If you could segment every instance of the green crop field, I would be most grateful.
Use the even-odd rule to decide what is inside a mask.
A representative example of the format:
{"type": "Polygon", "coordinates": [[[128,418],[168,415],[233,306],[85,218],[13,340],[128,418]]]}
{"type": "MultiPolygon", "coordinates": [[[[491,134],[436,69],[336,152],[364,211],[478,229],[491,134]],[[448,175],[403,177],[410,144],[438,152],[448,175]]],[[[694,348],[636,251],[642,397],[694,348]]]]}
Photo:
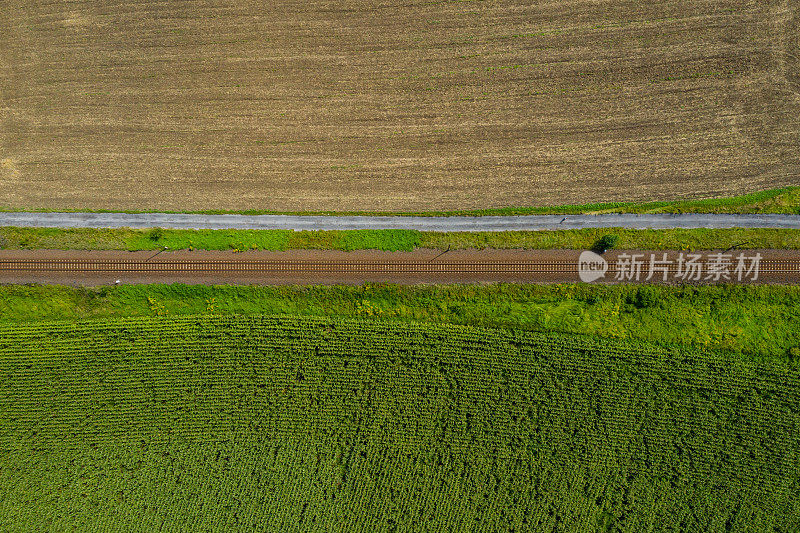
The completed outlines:
{"type": "Polygon", "coordinates": [[[588,337],[461,326],[319,318],[197,315],[15,324],[0,327],[0,528],[4,531],[159,531],[251,530],[284,531],[653,531],[798,531],[800,523],[800,371],[792,360],[588,337]]]}

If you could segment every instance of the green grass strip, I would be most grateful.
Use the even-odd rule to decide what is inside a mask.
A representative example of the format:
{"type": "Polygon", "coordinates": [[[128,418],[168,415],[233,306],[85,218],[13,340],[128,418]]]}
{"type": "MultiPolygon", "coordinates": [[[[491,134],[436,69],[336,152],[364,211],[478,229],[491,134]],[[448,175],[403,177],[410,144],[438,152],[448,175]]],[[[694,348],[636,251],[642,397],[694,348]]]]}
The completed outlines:
{"type": "Polygon", "coordinates": [[[416,248],[457,249],[475,248],[520,249],[588,249],[604,235],[613,234],[619,237],[617,248],[630,249],[722,249],[742,243],[751,248],[800,249],[800,230],[782,229],[695,229],[635,230],[616,228],[544,231],[476,232],[423,232],[408,230],[301,231],[275,230],[179,230],[95,229],[79,228],[73,229],[1,227],[0,232],[0,249],[136,250],[179,249],[229,250],[243,251],[252,250],[324,249],[341,250],[372,249],[391,251],[409,251],[416,248]]]}
{"type": "Polygon", "coordinates": [[[109,317],[202,314],[250,315],[255,314],[276,314],[384,319],[578,333],[604,337],[637,339],[669,344],[682,344],[723,349],[750,354],[800,358],[800,286],[711,286],[689,287],[652,286],[524,285],[515,284],[479,285],[408,286],[373,284],[361,286],[213,286],[175,284],[171,285],[123,285],[118,287],[80,288],[57,286],[0,286],[0,323],[12,323],[109,317]]]}

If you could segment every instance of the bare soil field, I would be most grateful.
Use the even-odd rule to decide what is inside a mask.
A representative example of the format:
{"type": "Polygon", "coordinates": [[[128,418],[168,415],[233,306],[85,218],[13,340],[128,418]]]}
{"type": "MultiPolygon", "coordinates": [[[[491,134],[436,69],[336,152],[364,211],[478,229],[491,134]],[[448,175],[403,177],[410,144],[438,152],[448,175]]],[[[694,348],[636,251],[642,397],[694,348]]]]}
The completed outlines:
{"type": "Polygon", "coordinates": [[[4,2],[0,19],[0,206],[8,208],[202,210],[438,210],[729,195],[800,183],[800,0],[695,0],[644,2],[637,0],[495,1],[217,1],[22,1],[4,2]]]}

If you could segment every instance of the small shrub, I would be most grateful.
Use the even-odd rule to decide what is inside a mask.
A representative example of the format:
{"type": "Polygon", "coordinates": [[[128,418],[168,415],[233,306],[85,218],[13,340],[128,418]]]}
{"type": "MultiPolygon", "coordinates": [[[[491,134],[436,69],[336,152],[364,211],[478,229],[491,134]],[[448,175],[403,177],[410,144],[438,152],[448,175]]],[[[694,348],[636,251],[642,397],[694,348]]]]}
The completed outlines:
{"type": "Polygon", "coordinates": [[[159,227],[156,227],[151,229],[148,233],[148,237],[151,241],[155,242],[159,240],[163,237],[163,229],[159,227]]]}
{"type": "Polygon", "coordinates": [[[613,248],[617,245],[619,238],[617,235],[611,234],[606,234],[597,241],[595,243],[591,249],[597,253],[603,253],[609,249],[613,248]]]}
{"type": "Polygon", "coordinates": [[[587,296],[584,301],[589,304],[591,305],[595,305],[599,304],[603,302],[603,296],[600,294],[595,292],[587,296]]]}
{"type": "Polygon", "coordinates": [[[627,299],[627,303],[634,305],[638,309],[653,308],[662,306],[662,303],[659,291],[652,287],[640,287],[631,295],[627,299]]]}

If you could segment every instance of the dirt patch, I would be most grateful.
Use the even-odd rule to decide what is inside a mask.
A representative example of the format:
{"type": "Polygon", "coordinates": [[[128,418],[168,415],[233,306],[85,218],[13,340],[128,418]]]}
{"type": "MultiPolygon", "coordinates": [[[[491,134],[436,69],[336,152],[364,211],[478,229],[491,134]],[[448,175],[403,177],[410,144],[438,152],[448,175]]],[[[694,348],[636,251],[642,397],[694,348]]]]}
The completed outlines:
{"type": "Polygon", "coordinates": [[[217,209],[326,210],[431,210],[728,195],[797,183],[800,172],[800,104],[797,95],[797,0],[542,2],[288,2],[96,2],[44,3],[25,0],[6,4],[0,23],[0,155],[3,164],[0,205],[13,207],[181,210],[217,209]]]}

